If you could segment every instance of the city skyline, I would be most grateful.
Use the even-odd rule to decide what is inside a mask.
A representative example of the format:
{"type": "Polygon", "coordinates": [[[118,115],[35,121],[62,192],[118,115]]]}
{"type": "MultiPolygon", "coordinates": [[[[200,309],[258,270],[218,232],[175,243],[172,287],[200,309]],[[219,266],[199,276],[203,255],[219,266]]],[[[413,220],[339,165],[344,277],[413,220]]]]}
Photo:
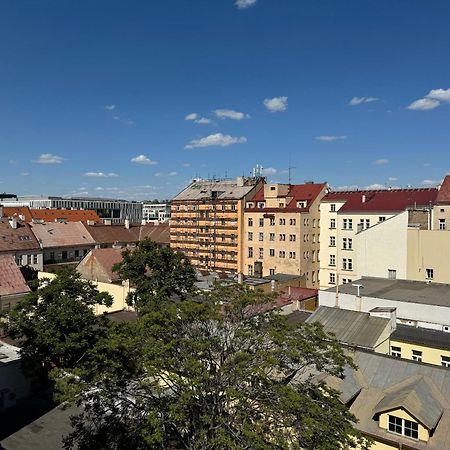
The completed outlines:
{"type": "Polygon", "coordinates": [[[253,166],[261,163],[270,182],[288,182],[288,168],[292,166],[292,183],[327,181],[334,189],[392,186],[434,186],[450,171],[449,137],[450,97],[449,64],[443,56],[449,52],[450,32],[446,24],[450,5],[443,0],[434,2],[433,8],[419,1],[348,1],[343,5],[336,2],[249,0],[135,2],[57,3],[49,1],[1,4],[0,11],[0,33],[4,44],[0,62],[0,190],[19,194],[112,197],[140,200],[173,197],[195,177],[250,175],[253,166]]]}

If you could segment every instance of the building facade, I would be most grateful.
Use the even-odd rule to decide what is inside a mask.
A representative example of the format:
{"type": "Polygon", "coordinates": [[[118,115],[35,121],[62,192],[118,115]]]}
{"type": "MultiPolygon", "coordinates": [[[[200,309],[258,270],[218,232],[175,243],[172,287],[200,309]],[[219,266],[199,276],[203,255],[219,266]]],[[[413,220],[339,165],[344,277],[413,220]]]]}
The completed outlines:
{"type": "Polygon", "coordinates": [[[322,199],[320,209],[321,213],[320,268],[321,277],[319,282],[322,289],[342,283],[350,283],[358,278],[359,272],[357,257],[357,234],[390,219],[401,212],[408,210],[423,211],[429,218],[438,193],[438,189],[428,188],[426,189],[406,189],[371,191],[361,191],[331,192],[322,199]]]}
{"type": "Polygon", "coordinates": [[[279,273],[292,275],[305,276],[307,287],[318,288],[319,272],[320,226],[320,200],[327,192],[327,184],[320,184],[308,183],[301,185],[277,184],[266,184],[259,189],[252,198],[247,200],[244,214],[243,231],[243,248],[241,272],[248,276],[267,276],[279,273]]]}
{"type": "Polygon", "coordinates": [[[253,177],[249,178],[239,177],[234,180],[204,180],[194,181],[173,199],[171,206],[170,235],[171,239],[171,248],[184,253],[188,256],[195,267],[216,271],[237,273],[241,265],[242,250],[243,244],[242,232],[245,203],[264,183],[264,179],[253,177]]]}
{"type": "Polygon", "coordinates": [[[143,222],[148,223],[159,224],[170,220],[171,214],[171,207],[170,203],[160,203],[142,202],[143,214],[143,222]]]}
{"type": "Polygon", "coordinates": [[[44,197],[19,197],[16,199],[9,199],[1,200],[1,204],[6,207],[28,207],[32,209],[58,209],[93,210],[104,222],[113,223],[124,223],[126,219],[133,223],[141,223],[142,219],[142,203],[134,201],[121,200],[84,197],[76,198],[77,197],[69,198],[48,196],[44,197]]]}

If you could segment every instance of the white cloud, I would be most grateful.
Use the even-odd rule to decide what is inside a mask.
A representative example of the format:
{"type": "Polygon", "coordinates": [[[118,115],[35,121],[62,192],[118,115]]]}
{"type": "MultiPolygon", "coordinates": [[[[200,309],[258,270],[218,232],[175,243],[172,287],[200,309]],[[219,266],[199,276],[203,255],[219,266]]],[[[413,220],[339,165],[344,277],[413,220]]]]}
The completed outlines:
{"type": "Polygon", "coordinates": [[[385,165],[389,163],[389,160],[387,159],[379,159],[373,162],[375,163],[373,164],[378,165],[385,165]]]}
{"type": "Polygon", "coordinates": [[[209,147],[213,146],[226,147],[236,144],[248,142],[246,137],[235,137],[228,135],[224,135],[221,133],[217,133],[198,139],[191,140],[190,143],[185,146],[186,149],[209,147]]]}
{"type": "Polygon", "coordinates": [[[187,121],[194,121],[199,119],[199,115],[196,113],[191,113],[187,115],[186,114],[185,119],[187,121]]]}
{"type": "Polygon", "coordinates": [[[436,185],[440,184],[440,181],[436,180],[435,180],[426,179],[422,181],[422,184],[425,185],[429,186],[436,185]]]}
{"type": "Polygon", "coordinates": [[[450,102],[450,88],[448,89],[435,89],[430,91],[426,97],[434,99],[441,101],[450,102]]]}
{"type": "Polygon", "coordinates": [[[263,168],[262,173],[262,175],[267,175],[265,176],[273,175],[277,173],[277,169],[276,169],[272,167],[267,167],[269,168],[263,168]]]}
{"type": "Polygon", "coordinates": [[[350,100],[349,105],[352,106],[356,106],[365,103],[369,103],[374,102],[379,100],[379,98],[373,97],[354,97],[350,100]]]}
{"type": "Polygon", "coordinates": [[[347,136],[343,135],[323,135],[322,136],[318,136],[317,135],[316,140],[322,141],[329,142],[340,140],[344,140],[347,139],[347,136]]]}
{"type": "Polygon", "coordinates": [[[196,113],[191,113],[185,116],[185,118],[186,121],[193,121],[198,124],[210,124],[212,121],[210,119],[203,117],[196,113]]]}
{"type": "Polygon", "coordinates": [[[422,110],[422,111],[435,109],[436,108],[440,105],[440,101],[430,98],[423,98],[418,100],[417,100],[410,104],[407,108],[407,109],[412,110],[422,110]]]}
{"type": "Polygon", "coordinates": [[[114,111],[116,109],[116,105],[106,105],[105,108],[108,111],[114,111]]]}
{"type": "Polygon", "coordinates": [[[423,98],[417,100],[410,104],[407,108],[411,110],[431,110],[436,108],[440,106],[442,102],[450,102],[450,89],[433,89],[423,98]]]}
{"type": "Polygon", "coordinates": [[[89,177],[95,177],[104,178],[111,177],[115,177],[119,176],[115,173],[111,173],[95,172],[86,172],[84,175],[84,176],[89,177]]]}
{"type": "Polygon", "coordinates": [[[171,172],[165,173],[159,172],[155,173],[155,176],[158,177],[168,177],[177,176],[178,174],[177,172],[173,171],[171,172]]]}
{"type": "Polygon", "coordinates": [[[201,119],[195,120],[195,123],[200,124],[210,124],[213,122],[209,119],[204,117],[199,118],[201,119]]]}
{"type": "Polygon", "coordinates": [[[121,122],[122,124],[130,126],[135,125],[135,122],[127,117],[121,114],[118,110],[117,106],[112,104],[113,105],[109,105],[105,106],[106,111],[111,114],[111,117],[115,120],[121,122]]]}
{"type": "Polygon", "coordinates": [[[236,0],[235,4],[238,9],[246,9],[250,7],[255,5],[257,2],[257,0],[236,0]]]}
{"type": "Polygon", "coordinates": [[[396,177],[388,177],[388,181],[392,182],[397,181],[398,181],[398,178],[396,177]]]}
{"type": "Polygon", "coordinates": [[[369,185],[365,187],[365,189],[370,190],[382,190],[386,189],[386,186],[382,184],[376,183],[369,185]]]}
{"type": "Polygon", "coordinates": [[[288,97],[286,96],[282,96],[280,97],[276,97],[269,99],[266,98],[263,102],[264,106],[271,112],[279,112],[284,111],[287,109],[288,105],[288,97]]]}
{"type": "Polygon", "coordinates": [[[63,157],[49,153],[44,153],[46,154],[41,154],[38,159],[33,162],[35,162],[41,164],[62,164],[65,159],[63,157]]]}
{"type": "Polygon", "coordinates": [[[182,167],[191,167],[191,164],[189,163],[184,163],[183,162],[182,167]]]}
{"type": "Polygon", "coordinates": [[[218,109],[214,111],[214,113],[218,118],[223,119],[242,120],[248,118],[250,118],[250,115],[238,111],[227,109],[218,109]]]}
{"type": "Polygon", "coordinates": [[[131,159],[131,162],[138,164],[147,165],[153,165],[157,164],[157,162],[152,160],[145,155],[141,154],[131,159]]]}

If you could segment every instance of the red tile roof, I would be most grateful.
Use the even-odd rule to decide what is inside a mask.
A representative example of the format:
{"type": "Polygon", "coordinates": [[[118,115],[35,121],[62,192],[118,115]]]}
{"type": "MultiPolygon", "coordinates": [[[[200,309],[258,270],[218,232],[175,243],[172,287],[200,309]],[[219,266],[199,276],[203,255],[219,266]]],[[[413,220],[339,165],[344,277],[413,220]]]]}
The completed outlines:
{"type": "Polygon", "coordinates": [[[30,292],[30,288],[28,287],[22,274],[19,268],[16,264],[15,259],[13,255],[0,255],[0,296],[14,295],[27,293],[30,292]]]}
{"type": "Polygon", "coordinates": [[[0,220],[0,252],[9,252],[33,250],[39,250],[40,248],[38,241],[32,232],[29,225],[25,223],[17,222],[17,228],[12,228],[8,219],[4,218],[0,220]]]}
{"type": "Polygon", "coordinates": [[[140,235],[140,240],[144,240],[144,239],[148,238],[155,242],[159,244],[165,244],[170,245],[170,228],[168,223],[163,223],[157,225],[147,224],[141,226],[140,235]]]}
{"type": "Polygon", "coordinates": [[[100,244],[111,245],[115,243],[135,243],[139,242],[140,229],[141,225],[132,226],[128,229],[123,225],[107,225],[97,224],[95,225],[85,225],[88,231],[96,243],[100,244]]]}
{"type": "Polygon", "coordinates": [[[398,212],[403,211],[409,207],[421,207],[428,206],[435,203],[438,192],[436,188],[418,188],[416,189],[373,190],[361,191],[356,191],[334,192],[329,193],[321,200],[326,202],[339,201],[346,201],[344,205],[339,209],[339,212],[398,212]]]}
{"type": "Polygon", "coordinates": [[[91,210],[78,210],[56,209],[32,209],[31,212],[33,219],[42,220],[49,222],[61,221],[76,222],[82,222],[93,221],[100,224],[101,220],[95,211],[91,210]]]}
{"type": "Polygon", "coordinates": [[[3,216],[9,218],[16,217],[18,220],[21,216],[24,217],[24,222],[30,222],[32,221],[32,217],[30,209],[27,207],[3,207],[3,216]]]}
{"type": "MultiPolygon", "coordinates": [[[[285,208],[246,208],[246,211],[252,211],[256,209],[261,212],[271,210],[283,211],[284,210],[301,210],[308,211],[310,205],[317,197],[327,185],[324,183],[305,183],[307,184],[291,185],[290,184],[288,194],[278,198],[285,198],[290,201],[285,208]],[[297,201],[307,201],[307,207],[302,209],[297,207],[297,201]]],[[[265,200],[264,193],[264,186],[258,190],[254,196],[250,201],[256,202],[265,200]]]]}
{"type": "Polygon", "coordinates": [[[450,175],[447,175],[444,179],[438,193],[436,201],[437,204],[450,204],[450,175]]]}
{"type": "Polygon", "coordinates": [[[292,286],[284,289],[283,293],[277,298],[281,301],[303,301],[312,298],[317,297],[318,293],[317,289],[298,287],[294,287],[292,286]]]}
{"type": "Polygon", "coordinates": [[[98,279],[98,281],[107,282],[115,282],[120,280],[118,274],[112,271],[112,267],[117,263],[122,262],[122,253],[125,249],[108,248],[92,249],[85,258],[78,264],[77,270],[84,276],[91,280],[98,278],[99,269],[104,272],[107,278],[104,280],[98,279]]]}

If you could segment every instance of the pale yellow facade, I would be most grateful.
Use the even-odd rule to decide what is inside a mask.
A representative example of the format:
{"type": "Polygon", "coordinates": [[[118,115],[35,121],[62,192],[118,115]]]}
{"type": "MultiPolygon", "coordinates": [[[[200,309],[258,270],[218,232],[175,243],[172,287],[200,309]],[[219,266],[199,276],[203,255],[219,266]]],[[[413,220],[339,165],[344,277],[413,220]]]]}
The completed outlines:
{"type": "Polygon", "coordinates": [[[450,361],[450,350],[435,348],[428,346],[416,344],[401,342],[402,341],[391,340],[390,344],[392,348],[394,346],[400,348],[402,358],[412,360],[418,360],[414,358],[413,351],[421,353],[421,362],[435,365],[442,366],[442,357],[448,358],[450,361]]]}
{"type": "Polygon", "coordinates": [[[319,273],[320,265],[319,261],[320,239],[320,200],[326,193],[326,187],[324,186],[319,196],[306,206],[310,207],[308,211],[285,210],[290,200],[287,196],[289,185],[267,184],[264,187],[264,207],[251,200],[247,201],[243,224],[243,249],[240,270],[245,276],[267,276],[277,274],[284,274],[304,276],[306,283],[306,287],[319,288],[319,273]]]}
{"type": "MultiPolygon", "coordinates": [[[[392,415],[396,417],[418,423],[418,427],[419,441],[428,442],[429,438],[429,431],[420,423],[416,419],[403,409],[397,409],[379,415],[379,426],[384,429],[388,431],[388,415],[392,415]]],[[[395,433],[392,433],[393,438],[395,439],[395,433]]]]}
{"type": "Polygon", "coordinates": [[[433,209],[433,221],[432,219],[433,226],[432,230],[450,231],[450,205],[435,205],[433,209]]]}

